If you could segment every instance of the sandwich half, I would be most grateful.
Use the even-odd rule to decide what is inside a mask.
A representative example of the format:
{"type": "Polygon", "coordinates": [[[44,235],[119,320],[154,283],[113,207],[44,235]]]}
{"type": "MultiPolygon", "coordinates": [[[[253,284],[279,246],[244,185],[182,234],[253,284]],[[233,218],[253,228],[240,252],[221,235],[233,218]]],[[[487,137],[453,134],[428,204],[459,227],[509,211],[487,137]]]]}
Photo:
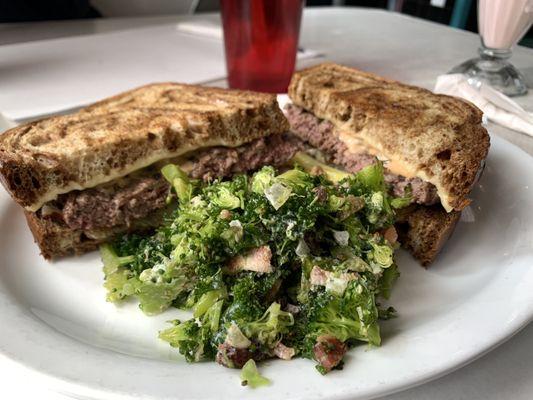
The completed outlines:
{"type": "Polygon", "coordinates": [[[385,178],[395,196],[411,196],[412,205],[402,212],[397,226],[403,243],[424,266],[431,263],[453,230],[462,210],[470,203],[468,196],[483,166],[490,144],[489,137],[482,125],[482,112],[473,105],[458,98],[436,94],[424,89],[404,84],[337,64],[325,63],[295,73],[289,87],[288,93],[292,103],[285,108],[291,131],[320,152],[330,162],[354,173],[379,159],[383,161],[386,171],[385,178]]]}
{"type": "Polygon", "coordinates": [[[15,201],[24,207],[27,220],[44,257],[49,258],[88,251],[124,232],[142,230],[158,225],[165,214],[169,187],[160,173],[161,166],[169,162],[179,163],[194,178],[209,179],[260,168],[264,165],[278,165],[286,163],[298,149],[298,142],[285,136],[288,124],[273,95],[170,83],[163,83],[144,86],[115,96],[85,108],[74,114],[44,119],[14,128],[0,136],[0,176],[3,184],[15,201]]]}

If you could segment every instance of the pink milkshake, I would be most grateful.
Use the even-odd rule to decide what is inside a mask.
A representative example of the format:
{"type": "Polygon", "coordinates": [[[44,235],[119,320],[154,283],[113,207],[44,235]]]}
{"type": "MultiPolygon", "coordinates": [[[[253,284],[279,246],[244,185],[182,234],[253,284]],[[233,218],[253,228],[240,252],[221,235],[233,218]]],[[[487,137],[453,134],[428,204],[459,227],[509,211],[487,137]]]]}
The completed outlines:
{"type": "Polygon", "coordinates": [[[478,25],[482,45],[479,50],[480,57],[469,60],[451,70],[451,73],[461,73],[467,77],[470,84],[478,88],[481,82],[487,84],[509,96],[517,96],[526,94],[528,90],[523,75],[508,60],[512,54],[512,48],[527,31],[533,22],[533,0],[478,0],[478,25]]]}
{"type": "Polygon", "coordinates": [[[478,7],[478,23],[479,31],[485,47],[495,49],[509,49],[516,44],[527,31],[533,22],[533,0],[479,0],[478,7]]]}

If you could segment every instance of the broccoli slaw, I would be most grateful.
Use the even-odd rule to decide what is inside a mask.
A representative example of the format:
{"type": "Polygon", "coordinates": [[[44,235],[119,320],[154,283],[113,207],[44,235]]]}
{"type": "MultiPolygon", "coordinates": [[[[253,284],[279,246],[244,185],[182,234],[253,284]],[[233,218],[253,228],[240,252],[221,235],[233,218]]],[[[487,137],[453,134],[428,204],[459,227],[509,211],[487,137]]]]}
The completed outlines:
{"type": "Polygon", "coordinates": [[[227,367],[243,369],[243,381],[253,386],[268,383],[257,372],[254,362],[272,358],[290,359],[297,356],[315,360],[320,373],[342,368],[344,353],[361,342],[378,347],[381,343],[379,320],[393,317],[395,309],[383,305],[398,274],[393,254],[397,246],[393,223],[396,209],[408,204],[409,198],[391,198],[387,192],[381,163],[372,164],[356,174],[349,174],[324,165],[304,153],[297,153],[294,168],[280,172],[271,167],[264,167],[253,175],[238,175],[229,180],[217,180],[207,183],[191,180],[178,166],[170,164],[162,168],[162,175],[171,183],[173,193],[167,201],[178,204],[163,225],[150,235],[125,235],[116,242],[101,247],[108,301],[118,302],[128,298],[137,298],[141,310],[148,315],[158,314],[171,306],[192,310],[191,320],[171,322],[171,326],[161,331],[159,337],[177,349],[190,362],[213,360],[227,367]]]}

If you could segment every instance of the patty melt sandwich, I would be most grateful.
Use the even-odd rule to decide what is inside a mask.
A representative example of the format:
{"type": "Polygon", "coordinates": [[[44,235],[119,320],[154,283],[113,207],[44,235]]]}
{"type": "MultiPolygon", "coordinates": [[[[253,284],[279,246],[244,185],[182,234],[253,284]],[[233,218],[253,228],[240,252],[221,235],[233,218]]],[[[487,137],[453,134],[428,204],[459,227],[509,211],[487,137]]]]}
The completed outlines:
{"type": "Polygon", "coordinates": [[[0,178],[12,196],[25,210],[26,218],[43,255],[48,258],[88,251],[122,233],[148,229],[159,225],[166,211],[169,187],[159,170],[168,162],[177,163],[193,178],[212,179],[255,170],[265,165],[281,166],[288,163],[299,149],[304,148],[332,164],[354,173],[380,158],[386,167],[385,177],[394,196],[411,196],[412,205],[400,211],[396,225],[402,244],[425,266],[432,262],[453,230],[462,209],[469,204],[468,195],[480,172],[489,147],[489,136],[481,124],[481,112],[468,102],[399,83],[346,67],[327,63],[295,73],[289,88],[291,103],[285,111],[289,124],[281,111],[274,95],[168,83],[148,85],[110,98],[83,109],[75,114],[45,119],[14,128],[0,136],[0,178]]]}
{"type": "Polygon", "coordinates": [[[427,90],[403,84],[354,69],[330,63],[326,63],[294,73],[288,93],[292,102],[285,110],[293,133],[321,152],[329,162],[353,173],[379,159],[383,161],[386,169],[385,178],[395,196],[411,196],[413,205],[400,213],[397,225],[402,242],[423,265],[431,264],[453,230],[462,210],[470,203],[468,196],[481,170],[489,148],[489,137],[482,125],[482,112],[473,105],[458,98],[435,94],[427,90]]]}
{"type": "Polygon", "coordinates": [[[289,127],[274,95],[168,83],[145,86],[110,98],[83,109],[75,114],[44,119],[14,128],[0,136],[0,176],[4,185],[17,203],[24,207],[27,221],[44,257],[49,258],[88,251],[121,233],[157,226],[164,214],[169,187],[160,173],[160,167],[170,161],[178,163],[194,178],[209,179],[260,168],[264,165],[280,165],[290,160],[298,148],[297,141],[284,136],[289,127]]]}

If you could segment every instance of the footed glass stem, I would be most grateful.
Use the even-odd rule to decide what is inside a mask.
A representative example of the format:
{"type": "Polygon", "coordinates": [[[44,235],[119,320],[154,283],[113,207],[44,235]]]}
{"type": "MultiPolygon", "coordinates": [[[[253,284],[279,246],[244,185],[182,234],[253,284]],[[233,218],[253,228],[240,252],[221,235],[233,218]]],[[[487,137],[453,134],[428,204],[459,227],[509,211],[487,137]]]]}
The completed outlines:
{"type": "Polygon", "coordinates": [[[481,47],[479,50],[480,57],[469,60],[453,68],[449,73],[461,73],[468,77],[469,83],[475,86],[477,82],[481,82],[486,83],[508,96],[517,96],[526,94],[528,90],[523,76],[508,60],[512,54],[510,50],[500,50],[481,47]]]}

